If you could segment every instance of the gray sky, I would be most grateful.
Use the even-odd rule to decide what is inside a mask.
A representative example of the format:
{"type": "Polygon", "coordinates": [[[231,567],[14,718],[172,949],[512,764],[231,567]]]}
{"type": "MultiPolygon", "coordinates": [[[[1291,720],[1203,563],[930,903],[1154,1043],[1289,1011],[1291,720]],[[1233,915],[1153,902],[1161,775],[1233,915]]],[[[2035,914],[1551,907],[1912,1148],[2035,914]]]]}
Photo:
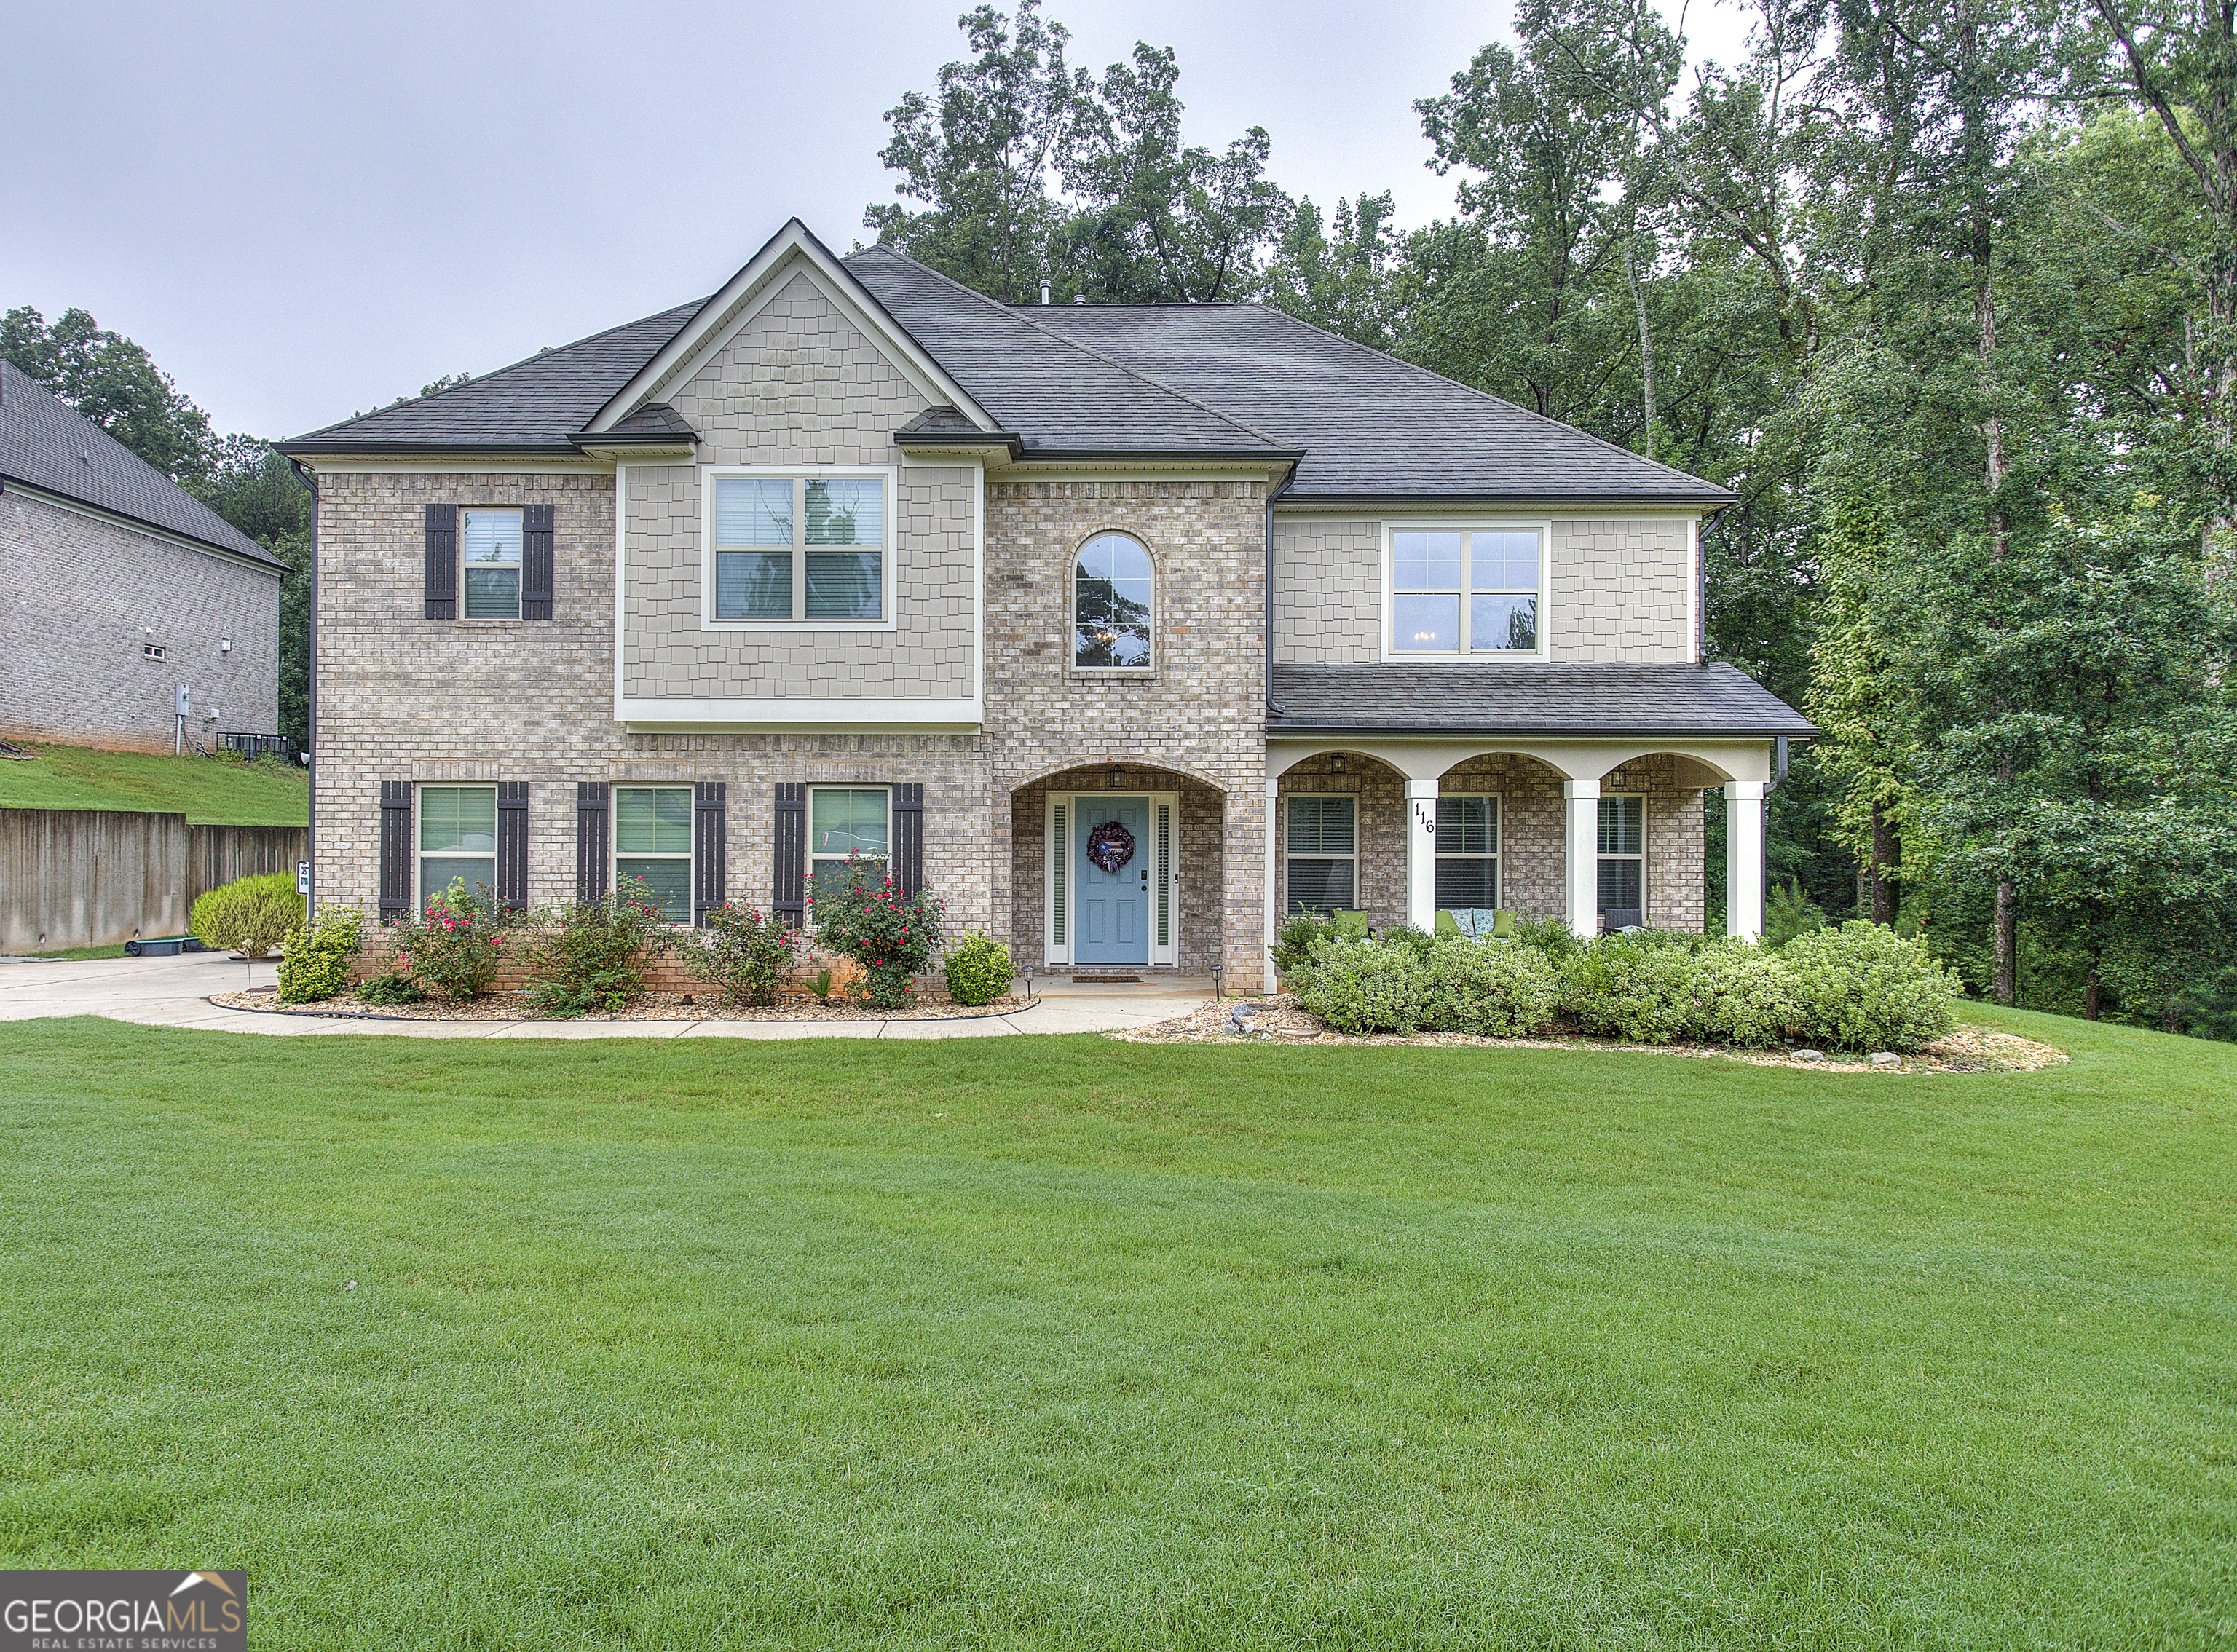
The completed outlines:
{"type": "MultiPolygon", "coordinates": [[[[222,430],[289,436],[386,402],[446,372],[480,372],[711,291],[792,214],[841,252],[857,237],[865,204],[890,197],[882,112],[963,51],[956,0],[657,9],[567,0],[386,0],[378,5],[129,3],[29,6],[11,15],[9,90],[0,101],[0,154],[10,155],[8,202],[0,221],[0,309],[29,303],[52,319],[74,304],[142,344],[222,430]]],[[[1481,6],[1425,0],[1384,10],[1355,1],[1052,0],[1046,9],[1072,29],[1072,61],[1099,71],[1139,38],[1178,48],[1188,140],[1218,146],[1253,122],[1270,130],[1277,181],[1319,201],[1389,188],[1405,227],[1450,210],[1452,185],[1428,170],[1413,100],[1437,92],[1488,38],[1508,38],[1509,0],[1481,6]]],[[[1737,57],[1736,19],[1693,0],[1695,55],[1737,57]]]]}

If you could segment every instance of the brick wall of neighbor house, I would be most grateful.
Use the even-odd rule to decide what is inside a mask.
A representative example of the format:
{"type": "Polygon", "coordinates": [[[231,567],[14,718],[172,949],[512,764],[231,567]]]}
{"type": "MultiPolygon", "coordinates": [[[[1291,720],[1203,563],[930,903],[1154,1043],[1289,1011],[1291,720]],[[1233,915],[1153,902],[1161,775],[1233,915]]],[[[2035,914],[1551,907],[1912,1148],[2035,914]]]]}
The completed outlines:
{"type": "Polygon", "coordinates": [[[185,681],[190,694],[189,736],[207,742],[215,732],[276,733],[280,579],[277,575],[10,491],[0,499],[0,735],[163,753],[174,749],[175,685],[185,681]],[[161,661],[146,659],[143,645],[153,642],[166,651],[161,661]]]}
{"type": "MultiPolygon", "coordinates": [[[[898,629],[888,631],[703,629],[703,480],[697,466],[630,466],[627,480],[626,690],[631,696],[697,698],[823,697],[968,699],[974,666],[972,548],[975,469],[916,466],[899,471],[892,536],[898,629]]],[[[804,274],[796,274],[689,379],[665,389],[667,401],[702,435],[698,458],[705,465],[898,465],[892,433],[926,408],[926,398],[804,274]]]]}
{"type": "Polygon", "coordinates": [[[988,737],[996,806],[994,860],[1014,885],[1006,892],[1013,939],[1038,945],[1043,924],[1043,862],[1015,849],[1016,819],[1033,816],[1031,800],[1011,795],[1069,768],[1119,764],[1193,777],[1221,793],[1222,850],[1216,872],[1198,858],[1190,819],[1209,817],[1184,796],[1183,958],[1208,960],[1210,934],[1237,977],[1263,969],[1264,693],[1262,642],[1264,486],[1258,480],[990,482],[986,491],[988,737]],[[1109,529],[1134,533],[1157,558],[1157,670],[1145,681],[1079,675],[1069,668],[1069,584],[1074,556],[1089,536],[1109,529]]]}
{"type": "MultiPolygon", "coordinates": [[[[1596,518],[1554,517],[1546,637],[1554,661],[1649,662],[1690,659],[1690,540],[1686,519],[1677,517],[1596,518]]],[[[1276,657],[1278,663],[1371,661],[1381,659],[1382,525],[1380,522],[1277,515],[1275,524],[1276,657]]]]}
{"type": "Polygon", "coordinates": [[[598,473],[390,475],[326,472],[321,477],[321,622],[316,854],[319,899],[378,909],[379,786],[383,780],[530,783],[530,901],[539,905],[570,901],[575,893],[576,782],[672,783],[718,779],[728,782],[727,892],[732,901],[767,908],[773,896],[774,785],[784,782],[925,785],[927,883],[947,904],[952,928],[993,927],[987,839],[988,773],[982,738],[972,735],[630,734],[612,717],[612,479],[598,473]],[[424,506],[433,501],[493,505],[548,502],[555,506],[555,598],[553,622],[431,622],[423,618],[424,506]]]}

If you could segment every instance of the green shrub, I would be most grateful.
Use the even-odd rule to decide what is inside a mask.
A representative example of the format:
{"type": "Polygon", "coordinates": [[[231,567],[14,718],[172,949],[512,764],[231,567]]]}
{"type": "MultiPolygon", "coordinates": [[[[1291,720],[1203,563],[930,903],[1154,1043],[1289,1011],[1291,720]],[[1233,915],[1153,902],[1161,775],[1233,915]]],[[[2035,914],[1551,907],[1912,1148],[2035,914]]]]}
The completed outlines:
{"type": "Polygon", "coordinates": [[[303,923],[304,904],[291,872],[251,875],[204,893],[194,903],[189,919],[189,931],[212,946],[237,949],[252,957],[261,957],[303,923]]]}
{"type": "Polygon", "coordinates": [[[1911,1052],[1948,1032],[1955,1023],[1954,1004],[1960,990],[1957,977],[1930,957],[1923,945],[1880,925],[1855,919],[1838,927],[1797,936],[1778,954],[1791,973],[1800,1017],[1796,1034],[1831,1048],[1911,1052]]]}
{"type": "Polygon", "coordinates": [[[1557,971],[1541,953],[1533,949],[1464,938],[1448,938],[1434,943],[1422,956],[1429,977],[1421,1010],[1421,1024],[1429,1029],[1488,1037],[1521,1037],[1541,1031],[1549,1025],[1562,1000],[1557,971]]]}
{"type": "Polygon", "coordinates": [[[427,994],[406,974],[393,972],[369,978],[360,984],[354,996],[364,1002],[379,1005],[415,1004],[424,1001],[427,994]]]}
{"type": "Polygon", "coordinates": [[[1638,1043],[1660,1043],[1685,1037],[1693,1030],[1695,1019],[1690,983],[1694,959],[1691,951],[1664,936],[1603,935],[1576,949],[1561,965],[1564,1009],[1586,1031],[1638,1043]]]}
{"type": "Polygon", "coordinates": [[[1689,977],[1693,1009],[1692,1036],[1749,1047],[1769,1047],[1779,1043],[1801,1023],[1802,1016],[1790,966],[1780,953],[1736,938],[1706,945],[1693,959],[1689,977]]]}
{"type": "Polygon", "coordinates": [[[864,970],[853,989],[874,1009],[903,1009],[910,1000],[914,978],[923,972],[940,937],[943,908],[925,892],[907,893],[888,874],[884,861],[853,857],[815,879],[810,906],[819,939],[829,949],[856,962],[864,970]]]}
{"type": "Polygon", "coordinates": [[[1421,1025],[1431,975],[1422,954],[1409,944],[1377,938],[1363,940],[1331,939],[1315,945],[1305,963],[1295,971],[1294,988],[1299,1005],[1341,1033],[1413,1032],[1421,1025]]]}
{"type": "Polygon", "coordinates": [[[973,1008],[992,1003],[1008,991],[1015,971],[1006,946],[988,936],[975,933],[966,936],[947,955],[943,970],[949,995],[955,1004],[973,1008]]]}
{"type": "Polygon", "coordinates": [[[1304,964],[1314,944],[1336,938],[1333,918],[1316,917],[1301,907],[1296,914],[1281,923],[1270,951],[1277,971],[1284,977],[1304,964]]]}
{"type": "Polygon", "coordinates": [[[718,989],[730,1004],[771,1004],[791,965],[802,936],[774,915],[727,905],[709,909],[696,944],[687,947],[683,955],[688,968],[718,989]]]}
{"type": "Polygon", "coordinates": [[[355,959],[362,945],[362,914],[352,907],[327,906],[320,908],[307,934],[300,924],[287,933],[278,973],[279,997],[285,1002],[300,1003],[321,1000],[338,995],[350,985],[355,959]]]}
{"type": "Polygon", "coordinates": [[[1514,921],[1513,944],[1535,949],[1556,965],[1576,952],[1584,944],[1563,920],[1556,918],[1528,919],[1518,917],[1514,921]]]}
{"type": "Polygon", "coordinates": [[[624,877],[603,900],[580,902],[540,912],[531,921],[523,959],[527,977],[526,1000],[539,1013],[570,1019],[597,1010],[617,1011],[643,995],[647,969],[670,945],[670,932],[648,885],[639,878],[624,877]]]}
{"type": "Polygon", "coordinates": [[[459,1001],[472,1000],[487,991],[498,972],[508,925],[492,898],[468,891],[463,879],[454,879],[446,892],[430,898],[420,914],[406,929],[395,964],[417,983],[459,1001]]]}

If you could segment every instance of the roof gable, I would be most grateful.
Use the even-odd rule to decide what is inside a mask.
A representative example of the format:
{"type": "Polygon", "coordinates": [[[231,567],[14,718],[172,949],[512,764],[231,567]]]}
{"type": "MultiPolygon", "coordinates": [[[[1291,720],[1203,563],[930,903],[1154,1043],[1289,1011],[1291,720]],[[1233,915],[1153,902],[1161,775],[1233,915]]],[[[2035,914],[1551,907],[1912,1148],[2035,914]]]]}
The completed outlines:
{"type": "Polygon", "coordinates": [[[649,403],[669,398],[710,361],[792,280],[804,278],[931,403],[951,403],[987,429],[993,425],[967,392],[796,218],[790,220],[669,339],[582,427],[586,433],[600,433],[649,403]]]}
{"type": "Polygon", "coordinates": [[[10,363],[0,359],[0,486],[11,482],[180,536],[277,570],[287,565],[10,363]]]}

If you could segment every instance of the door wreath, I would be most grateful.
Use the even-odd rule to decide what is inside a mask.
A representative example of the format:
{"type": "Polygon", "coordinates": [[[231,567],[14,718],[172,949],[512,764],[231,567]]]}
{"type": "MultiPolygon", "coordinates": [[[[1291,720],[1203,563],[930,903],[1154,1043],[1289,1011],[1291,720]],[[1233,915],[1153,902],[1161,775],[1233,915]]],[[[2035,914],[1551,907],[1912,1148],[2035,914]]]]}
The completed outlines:
{"type": "Polygon", "coordinates": [[[1087,836],[1086,851],[1089,859],[1107,874],[1115,875],[1132,861],[1136,846],[1132,835],[1122,823],[1111,821],[1094,826],[1087,836]]]}

